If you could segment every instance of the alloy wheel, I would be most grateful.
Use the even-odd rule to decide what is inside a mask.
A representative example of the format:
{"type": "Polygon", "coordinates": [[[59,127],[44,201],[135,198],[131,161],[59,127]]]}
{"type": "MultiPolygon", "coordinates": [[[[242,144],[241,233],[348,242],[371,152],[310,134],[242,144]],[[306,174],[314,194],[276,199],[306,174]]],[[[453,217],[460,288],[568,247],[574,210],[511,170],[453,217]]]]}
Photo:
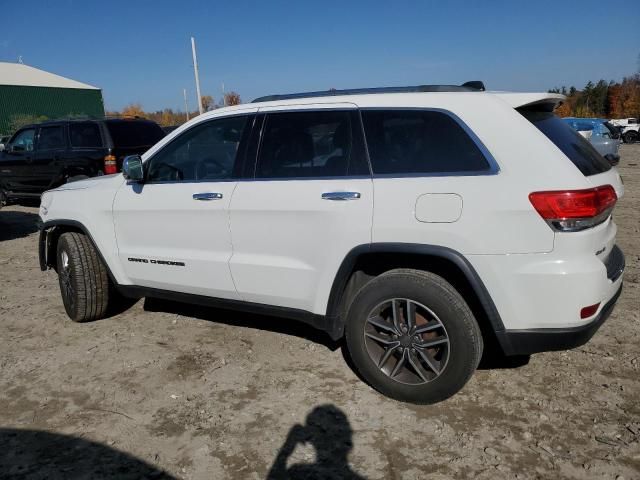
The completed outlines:
{"type": "Polygon", "coordinates": [[[447,332],[442,322],[434,312],[425,306],[410,299],[392,298],[377,305],[368,315],[364,331],[365,346],[369,357],[385,375],[402,384],[417,385],[428,383],[439,377],[446,367],[450,353],[450,344],[447,332]]]}

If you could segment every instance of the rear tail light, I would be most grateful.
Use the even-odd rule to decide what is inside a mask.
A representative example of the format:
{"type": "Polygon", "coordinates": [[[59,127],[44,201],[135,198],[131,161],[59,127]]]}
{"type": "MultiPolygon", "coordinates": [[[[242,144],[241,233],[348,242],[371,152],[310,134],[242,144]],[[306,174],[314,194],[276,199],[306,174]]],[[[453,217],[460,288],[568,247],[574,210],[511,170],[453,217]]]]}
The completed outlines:
{"type": "Polygon", "coordinates": [[[113,155],[108,155],[104,157],[104,173],[108,175],[109,174],[113,174],[117,173],[117,166],[116,157],[113,155]]]}
{"type": "Polygon", "coordinates": [[[593,305],[585,307],[581,309],[580,314],[581,319],[585,319],[590,317],[594,315],[597,311],[600,305],[600,303],[598,303],[593,305]]]}
{"type": "Polygon", "coordinates": [[[551,227],[559,231],[580,231],[602,223],[608,218],[615,205],[617,198],[615,191],[611,185],[582,190],[552,191],[534,192],[529,195],[530,201],[536,210],[551,227]]]}

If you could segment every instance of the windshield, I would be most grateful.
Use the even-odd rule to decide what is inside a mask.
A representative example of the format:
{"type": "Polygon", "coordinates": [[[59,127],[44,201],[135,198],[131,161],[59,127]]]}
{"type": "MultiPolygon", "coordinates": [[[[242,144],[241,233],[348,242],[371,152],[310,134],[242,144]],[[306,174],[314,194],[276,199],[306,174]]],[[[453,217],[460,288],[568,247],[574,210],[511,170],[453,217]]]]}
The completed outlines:
{"type": "Polygon", "coordinates": [[[591,143],[570,127],[567,123],[551,112],[545,112],[523,109],[517,110],[560,149],[585,176],[594,175],[608,171],[611,167],[608,161],[603,158],[593,147],[591,143]]]}

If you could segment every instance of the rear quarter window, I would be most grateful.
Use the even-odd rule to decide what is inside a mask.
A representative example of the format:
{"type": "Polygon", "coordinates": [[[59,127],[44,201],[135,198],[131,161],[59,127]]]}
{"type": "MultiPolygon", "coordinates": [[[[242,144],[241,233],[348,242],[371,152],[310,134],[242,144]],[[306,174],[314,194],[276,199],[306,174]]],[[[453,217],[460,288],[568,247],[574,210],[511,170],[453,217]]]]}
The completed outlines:
{"type": "Polygon", "coordinates": [[[121,120],[105,122],[114,145],[117,148],[151,147],[166,135],[156,123],[148,121],[121,120]]]}
{"type": "Polygon", "coordinates": [[[552,112],[547,112],[524,109],[518,111],[562,151],[577,168],[586,176],[594,175],[608,171],[611,167],[610,163],[598,153],[588,140],[583,137],[552,112]]]}
{"type": "Polygon", "coordinates": [[[379,175],[410,174],[416,175],[445,174],[467,174],[490,171],[490,164],[480,148],[460,124],[453,118],[444,112],[429,110],[376,110],[362,111],[362,115],[368,149],[374,174],[379,175]]]}

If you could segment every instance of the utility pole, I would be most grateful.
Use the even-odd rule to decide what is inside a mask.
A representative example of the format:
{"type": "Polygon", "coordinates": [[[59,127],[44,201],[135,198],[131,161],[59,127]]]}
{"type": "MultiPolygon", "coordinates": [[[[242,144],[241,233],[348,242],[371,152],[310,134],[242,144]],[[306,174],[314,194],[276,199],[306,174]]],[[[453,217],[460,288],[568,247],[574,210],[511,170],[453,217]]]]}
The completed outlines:
{"type": "Polygon", "coordinates": [[[189,114],[187,98],[187,94],[186,89],[183,89],[184,103],[185,105],[186,121],[189,121],[189,114]]]}
{"type": "Polygon", "coordinates": [[[223,107],[227,106],[226,105],[225,90],[225,86],[223,81],[221,85],[222,93],[222,99],[223,107]]]}
{"type": "Polygon", "coordinates": [[[199,77],[197,59],[196,52],[195,41],[194,37],[191,37],[192,52],[195,80],[196,85],[197,101],[199,113],[202,114],[203,112],[202,99],[201,95],[199,77]]]}

